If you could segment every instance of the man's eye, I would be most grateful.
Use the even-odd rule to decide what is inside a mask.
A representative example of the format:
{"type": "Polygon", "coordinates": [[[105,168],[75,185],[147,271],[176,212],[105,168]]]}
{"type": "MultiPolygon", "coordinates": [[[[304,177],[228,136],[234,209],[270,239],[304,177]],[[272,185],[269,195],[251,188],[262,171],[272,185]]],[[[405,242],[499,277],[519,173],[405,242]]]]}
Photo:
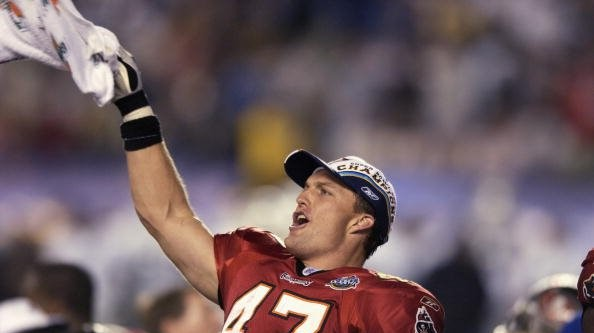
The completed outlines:
{"type": "Polygon", "coordinates": [[[326,195],[332,194],[326,190],[327,189],[321,188],[320,190],[321,194],[326,195]]]}

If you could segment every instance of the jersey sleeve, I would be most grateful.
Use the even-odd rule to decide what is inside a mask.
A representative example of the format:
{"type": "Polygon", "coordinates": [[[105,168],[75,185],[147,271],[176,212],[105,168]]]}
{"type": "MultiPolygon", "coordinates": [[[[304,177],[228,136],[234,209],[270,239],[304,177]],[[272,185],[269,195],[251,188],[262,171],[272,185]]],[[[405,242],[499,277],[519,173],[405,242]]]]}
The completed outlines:
{"type": "Polygon", "coordinates": [[[594,248],[592,248],[585,259],[582,263],[582,270],[579,278],[577,287],[578,291],[578,297],[583,306],[594,306],[594,248]]]}
{"type": "Polygon", "coordinates": [[[445,312],[443,307],[433,295],[418,285],[411,285],[406,287],[374,290],[363,297],[357,300],[359,310],[357,316],[356,322],[364,329],[360,331],[371,332],[443,333],[444,329],[445,312]]]}
{"type": "Polygon", "coordinates": [[[273,234],[267,231],[252,227],[244,227],[228,233],[214,235],[214,247],[216,268],[219,285],[219,298],[223,297],[225,292],[232,282],[234,278],[233,273],[230,267],[238,268],[243,266],[253,264],[250,262],[266,256],[284,255],[284,246],[280,240],[273,234]],[[239,257],[242,259],[235,260],[239,257]]]}
{"type": "Polygon", "coordinates": [[[245,251],[258,251],[270,253],[284,249],[284,247],[279,239],[273,234],[267,231],[252,227],[244,227],[228,233],[215,235],[214,240],[214,244],[215,258],[218,270],[229,260],[231,260],[239,254],[245,251]]]}

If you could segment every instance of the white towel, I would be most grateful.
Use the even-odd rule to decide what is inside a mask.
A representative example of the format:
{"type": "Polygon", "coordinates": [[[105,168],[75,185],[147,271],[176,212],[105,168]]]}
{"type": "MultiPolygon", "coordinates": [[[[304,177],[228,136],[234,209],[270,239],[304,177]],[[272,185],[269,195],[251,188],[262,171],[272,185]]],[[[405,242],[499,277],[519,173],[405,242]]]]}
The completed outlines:
{"type": "Polygon", "coordinates": [[[82,92],[92,94],[97,105],[102,106],[112,99],[114,82],[112,69],[116,69],[117,63],[116,51],[119,47],[118,39],[112,32],[83,18],[70,0],[0,0],[0,63],[21,59],[33,59],[57,68],[70,71],[74,81],[82,92]]]}

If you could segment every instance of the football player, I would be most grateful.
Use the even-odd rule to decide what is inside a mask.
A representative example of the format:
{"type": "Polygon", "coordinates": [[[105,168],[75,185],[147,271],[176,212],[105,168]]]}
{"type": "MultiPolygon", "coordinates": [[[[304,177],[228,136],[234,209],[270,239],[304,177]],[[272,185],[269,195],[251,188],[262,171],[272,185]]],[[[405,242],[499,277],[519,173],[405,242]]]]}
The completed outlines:
{"type": "Polygon", "coordinates": [[[286,174],[303,189],[297,197],[289,234],[283,242],[269,232],[253,228],[243,228],[224,234],[213,235],[191,208],[184,185],[164,142],[159,123],[143,90],[139,71],[130,54],[121,49],[119,70],[115,74],[115,104],[123,116],[121,127],[133,201],[139,218],[167,255],[194,287],[209,299],[219,304],[224,311],[223,332],[344,332],[443,333],[444,308],[431,293],[416,283],[363,268],[365,262],[379,246],[386,242],[395,217],[396,197],[393,186],[381,171],[361,158],[350,156],[327,162],[305,150],[296,150],[287,157],[284,163],[286,174]]]}

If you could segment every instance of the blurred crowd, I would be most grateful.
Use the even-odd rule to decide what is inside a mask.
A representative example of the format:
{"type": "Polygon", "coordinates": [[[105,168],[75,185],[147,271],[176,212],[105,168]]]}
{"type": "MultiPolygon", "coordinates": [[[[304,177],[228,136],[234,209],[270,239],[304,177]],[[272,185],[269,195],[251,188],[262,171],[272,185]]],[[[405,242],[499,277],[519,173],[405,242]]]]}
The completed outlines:
{"type": "MultiPolygon", "coordinates": [[[[279,145],[271,150],[280,150],[296,143],[333,155],[345,151],[364,151],[371,158],[398,166],[421,167],[454,167],[472,170],[499,169],[509,173],[535,164],[573,170],[591,165],[591,154],[584,153],[594,140],[593,104],[591,91],[594,56],[591,23],[594,10],[591,1],[515,1],[457,0],[435,1],[251,1],[181,1],[137,0],[133,1],[93,1],[75,2],[85,17],[115,32],[140,63],[151,99],[160,110],[172,144],[180,150],[199,151],[202,158],[224,160],[247,159],[241,154],[258,144],[279,145]],[[271,119],[264,128],[259,119],[271,119]]],[[[118,137],[104,135],[114,127],[101,118],[112,118],[109,112],[97,112],[89,99],[79,95],[67,74],[59,75],[53,69],[27,64],[11,64],[2,68],[1,126],[3,155],[46,152],[75,152],[119,153],[118,137]]]]}
{"type": "MultiPolygon", "coordinates": [[[[294,148],[308,148],[327,159],[356,154],[383,168],[395,183],[399,202],[398,218],[389,243],[380,248],[368,265],[384,272],[427,283],[447,305],[452,332],[467,332],[453,325],[459,323],[471,332],[489,332],[505,320],[517,299],[526,295],[535,281],[557,273],[578,274],[583,256],[594,243],[594,2],[585,0],[490,0],[196,1],[131,0],[127,1],[73,1],[88,20],[112,30],[140,64],[147,92],[159,115],[170,148],[184,176],[193,206],[214,232],[224,232],[241,225],[259,225],[285,236],[298,188],[285,182],[281,161],[294,148]]],[[[6,258],[0,283],[17,296],[11,275],[24,274],[25,266],[42,259],[72,262],[88,270],[96,282],[96,319],[140,328],[139,306],[147,297],[185,283],[136,220],[128,194],[118,129],[119,117],[114,107],[97,108],[89,96],[80,95],[68,74],[26,60],[0,65],[0,257],[6,258]],[[17,250],[20,245],[35,251],[17,250]]]]}
{"type": "MultiPolygon", "coordinates": [[[[171,285],[169,290],[148,295],[134,307],[134,314],[139,323],[136,327],[96,321],[94,308],[95,304],[95,283],[88,271],[74,264],[55,262],[29,262],[30,266],[24,270],[14,295],[3,294],[0,303],[0,332],[5,333],[193,333],[197,332],[212,333],[220,332],[222,324],[222,314],[214,305],[195,290],[185,285],[171,285]]],[[[8,288],[1,291],[8,292],[8,288]]]]}

